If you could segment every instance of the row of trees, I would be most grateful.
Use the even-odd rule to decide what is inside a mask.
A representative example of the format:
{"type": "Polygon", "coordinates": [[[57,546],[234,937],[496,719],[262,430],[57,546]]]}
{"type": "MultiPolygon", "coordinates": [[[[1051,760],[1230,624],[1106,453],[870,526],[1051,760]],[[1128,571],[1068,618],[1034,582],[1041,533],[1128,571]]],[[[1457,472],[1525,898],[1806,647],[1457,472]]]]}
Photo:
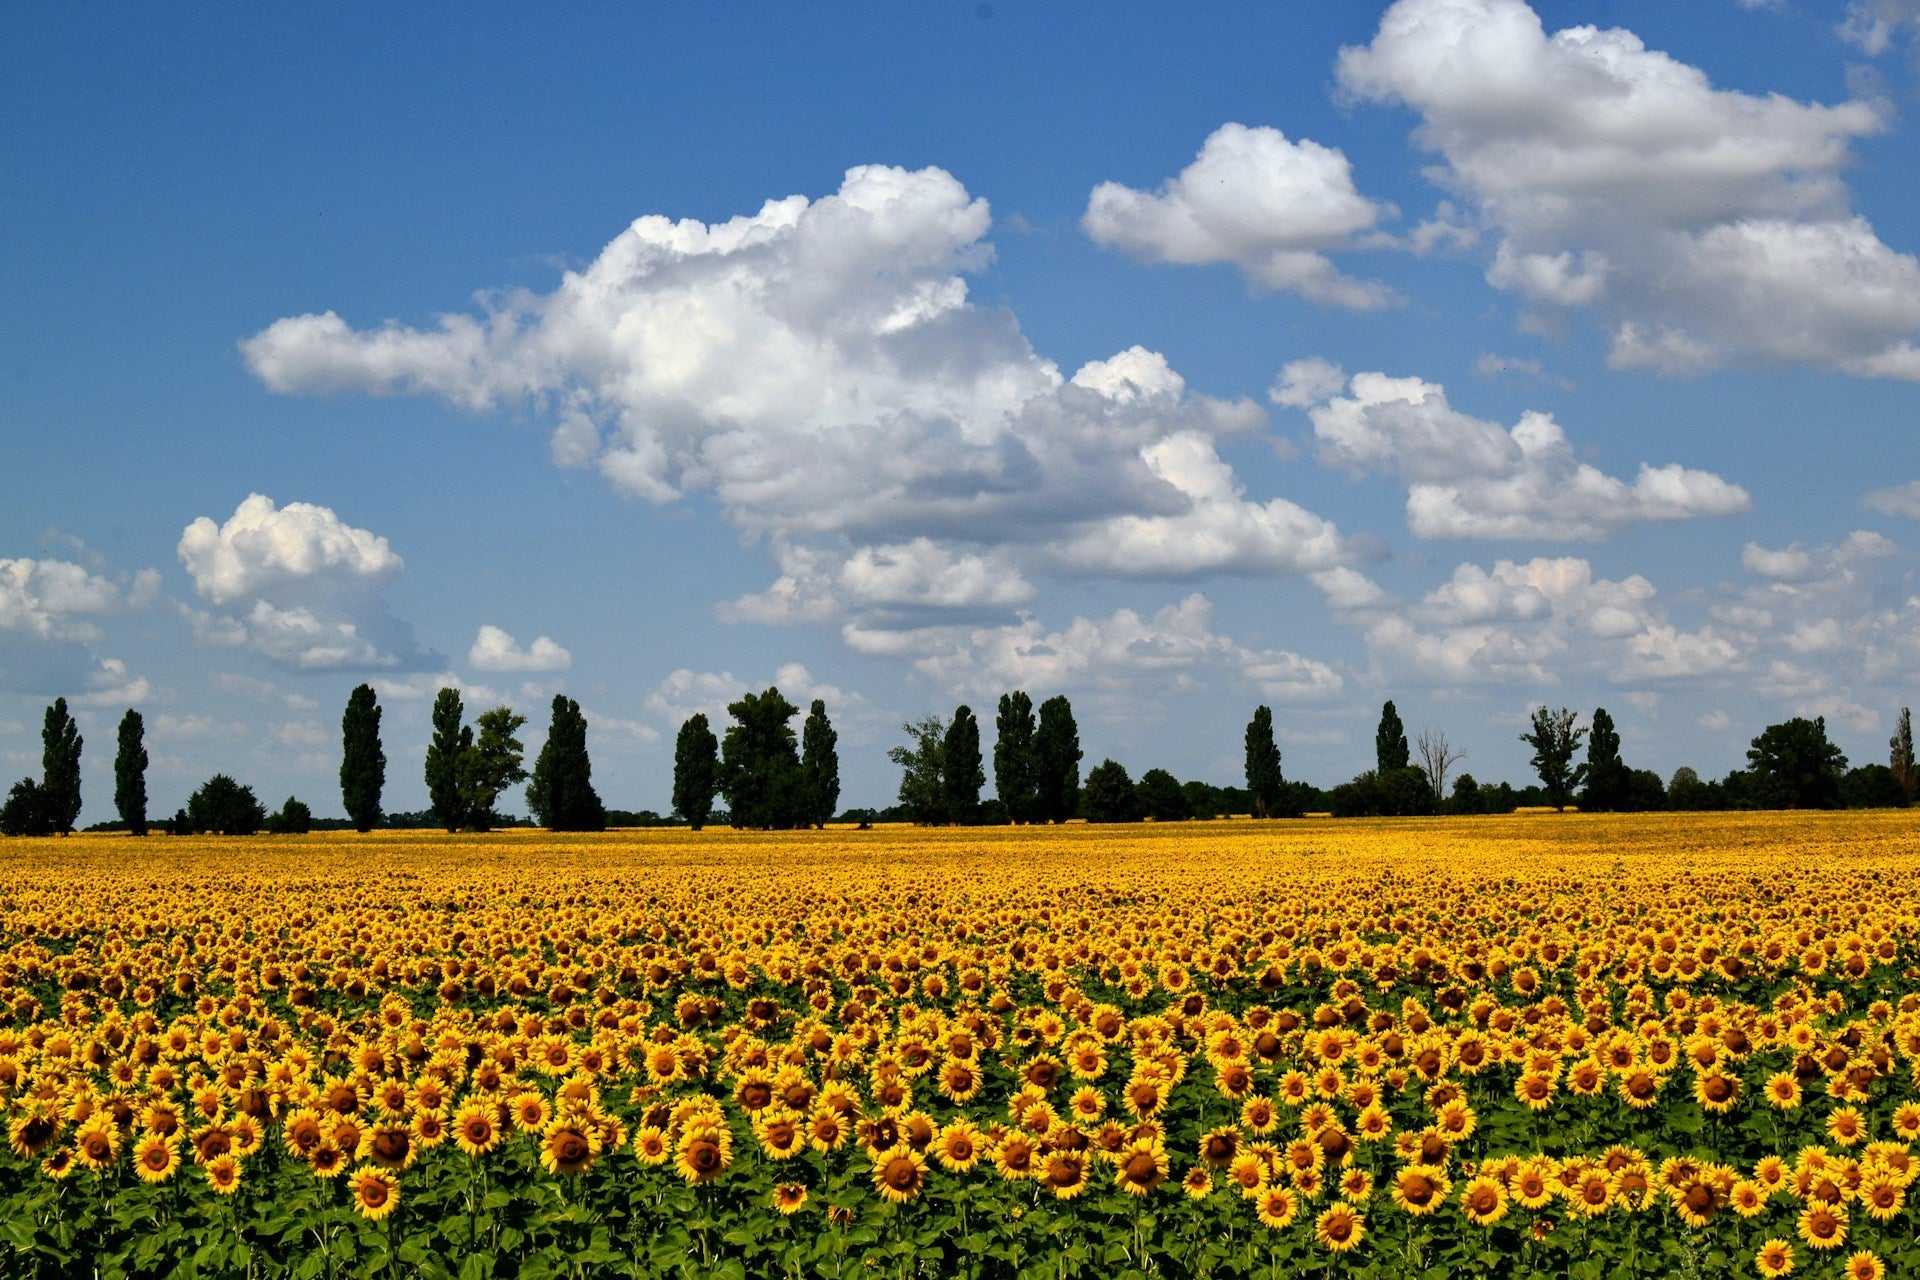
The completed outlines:
{"type": "Polygon", "coordinates": [[[749,693],[727,707],[733,722],[722,739],[716,738],[707,715],[698,712],[683,723],[676,738],[673,790],[673,807],[695,831],[701,829],[712,815],[715,795],[725,796],[732,826],[767,830],[822,826],[834,816],[840,793],[837,739],[822,699],[813,700],[799,736],[790,723],[800,710],[772,686],[760,694],[749,693]]]}

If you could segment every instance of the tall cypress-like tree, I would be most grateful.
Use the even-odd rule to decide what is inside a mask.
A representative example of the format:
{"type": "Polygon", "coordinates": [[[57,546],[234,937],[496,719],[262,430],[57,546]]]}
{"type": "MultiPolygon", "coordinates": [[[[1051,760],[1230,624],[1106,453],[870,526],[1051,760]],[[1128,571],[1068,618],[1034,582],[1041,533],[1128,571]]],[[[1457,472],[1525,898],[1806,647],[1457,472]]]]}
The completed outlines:
{"type": "Polygon", "coordinates": [[[587,723],[576,701],[556,694],[551,705],[552,718],[547,739],[538,756],[526,793],[529,807],[539,825],[553,831],[598,831],[606,829],[606,811],[591,782],[591,768],[586,739],[587,723]]]}
{"type": "Polygon", "coordinates": [[[978,721],[969,706],[962,705],[957,708],[945,734],[943,784],[946,811],[950,821],[964,825],[976,822],[985,779],[978,721]]]}
{"type": "Polygon", "coordinates": [[[150,760],[144,746],[144,719],[136,710],[128,709],[119,724],[115,768],[115,802],[117,811],[133,836],[145,836],[148,832],[145,772],[150,760]]]}
{"type": "Polygon", "coordinates": [[[1895,732],[1890,741],[1889,767],[1909,804],[1920,798],[1920,768],[1916,764],[1911,708],[1903,708],[1898,718],[1895,732]]]}
{"type": "Polygon", "coordinates": [[[462,724],[464,708],[459,692],[449,687],[439,690],[432,711],[433,733],[425,756],[425,780],[429,795],[431,811],[449,833],[465,827],[468,817],[462,799],[461,775],[463,758],[473,745],[472,729],[462,724]]]}
{"type": "Polygon", "coordinates": [[[1035,722],[1031,698],[1023,690],[1001,695],[996,718],[996,740],[993,750],[993,763],[996,792],[1012,823],[1027,823],[1034,820],[1037,800],[1037,778],[1034,754],[1035,722]]]}
{"type": "Polygon", "coordinates": [[[836,814],[840,788],[837,749],[837,734],[828,717],[824,700],[814,699],[802,729],[801,766],[804,782],[805,820],[815,827],[821,827],[836,814]]]}
{"type": "Polygon", "coordinates": [[[43,724],[43,774],[40,793],[50,831],[64,836],[72,831],[81,809],[81,779],[80,768],[83,740],[62,696],[46,711],[43,724]]]}
{"type": "Polygon", "coordinates": [[[1069,700],[1063,695],[1057,695],[1041,704],[1034,742],[1036,789],[1036,819],[1058,823],[1076,815],[1079,805],[1080,780],[1079,763],[1083,754],[1069,700]]]}
{"type": "Polygon", "coordinates": [[[1391,771],[1409,768],[1411,756],[1410,746],[1401,720],[1393,703],[1390,699],[1384,704],[1376,736],[1376,770],[1382,778],[1391,771]]]}
{"type": "Polygon", "coordinates": [[[682,723],[676,738],[672,801],[674,808],[695,831],[701,830],[712,811],[712,803],[718,788],[718,742],[704,713],[696,713],[682,723]]]}
{"type": "Polygon", "coordinates": [[[1588,739],[1585,788],[1580,797],[1581,808],[1586,811],[1613,812],[1627,806],[1631,772],[1621,759],[1619,734],[1609,713],[1602,707],[1594,712],[1588,739]]]}
{"type": "Polygon", "coordinates": [[[381,711],[373,687],[363,683],[352,690],[342,718],[343,748],[340,781],[344,808],[358,832],[366,833],[378,825],[382,816],[382,798],[386,760],[380,736],[381,711]]]}
{"type": "Polygon", "coordinates": [[[1281,768],[1281,754],[1274,738],[1271,709],[1264,705],[1257,707],[1245,733],[1245,766],[1246,782],[1253,809],[1253,816],[1263,818],[1278,815],[1284,781],[1281,768]]]}

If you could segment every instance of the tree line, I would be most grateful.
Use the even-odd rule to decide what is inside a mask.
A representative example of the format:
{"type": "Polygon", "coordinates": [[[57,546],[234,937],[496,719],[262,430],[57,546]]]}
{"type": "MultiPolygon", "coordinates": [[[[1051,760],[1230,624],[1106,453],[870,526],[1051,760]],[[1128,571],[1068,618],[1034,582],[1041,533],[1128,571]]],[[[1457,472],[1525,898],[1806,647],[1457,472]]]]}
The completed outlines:
{"type": "MultiPolygon", "coordinates": [[[[161,828],[173,834],[303,833],[318,828],[436,827],[477,833],[518,822],[496,809],[506,789],[524,782],[533,824],[560,832],[679,822],[698,830],[712,820],[763,830],[819,827],[832,820],[974,825],[1205,819],[1235,814],[1275,819],[1322,811],[1337,817],[1493,814],[1546,806],[1595,812],[1905,806],[1920,798],[1910,708],[1898,714],[1887,762],[1851,767],[1820,718],[1797,717],[1767,727],[1751,741],[1745,766],[1709,782],[1684,765],[1668,780],[1624,762],[1617,725],[1602,707],[1583,725],[1573,709],[1537,707],[1522,735],[1538,782],[1519,787],[1453,772],[1468,753],[1432,727],[1410,740],[1393,700],[1384,704],[1375,734],[1375,767],[1329,790],[1285,778],[1270,707],[1257,706],[1244,732],[1244,786],[1217,786],[1152,767],[1137,779],[1110,757],[1080,776],[1084,753],[1070,700],[1059,694],[1035,706],[1025,690],[999,698],[990,758],[971,706],[905,723],[906,741],[887,753],[902,772],[895,806],[839,812],[838,737],[822,700],[813,700],[798,734],[792,726],[801,711],[774,686],[728,705],[732,723],[718,736],[704,712],[687,718],[675,739],[671,817],[607,809],[593,787],[585,717],[576,701],[556,694],[546,741],[529,772],[519,734],[527,718],[503,705],[480,712],[470,725],[459,690],[443,687],[435,699],[424,773],[430,808],[418,813],[383,813],[386,765],[377,692],[364,683],[351,692],[342,719],[340,790],[347,821],[318,820],[296,796],[270,814],[251,789],[223,772],[210,777],[161,828]]],[[[67,835],[79,819],[83,738],[63,697],[45,711],[41,776],[15,782],[0,809],[0,835],[67,835]]],[[[143,836],[150,831],[143,718],[130,708],[118,726],[114,801],[120,821],[98,825],[143,836]]]]}

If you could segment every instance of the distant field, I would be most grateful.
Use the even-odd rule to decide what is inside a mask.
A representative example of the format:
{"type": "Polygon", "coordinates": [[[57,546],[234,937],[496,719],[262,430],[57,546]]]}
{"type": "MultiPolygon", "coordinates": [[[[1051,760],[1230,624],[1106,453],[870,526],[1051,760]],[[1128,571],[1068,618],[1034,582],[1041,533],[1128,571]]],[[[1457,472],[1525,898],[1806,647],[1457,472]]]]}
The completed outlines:
{"type": "Polygon", "coordinates": [[[1626,1276],[1920,1273],[1909,1187],[1920,1169],[1920,810],[1830,814],[1520,815],[1493,818],[753,833],[654,829],[593,835],[380,833],[232,839],[90,837],[0,842],[0,1093],[10,1145],[0,1156],[0,1275],[813,1275],[1626,1276]]]}

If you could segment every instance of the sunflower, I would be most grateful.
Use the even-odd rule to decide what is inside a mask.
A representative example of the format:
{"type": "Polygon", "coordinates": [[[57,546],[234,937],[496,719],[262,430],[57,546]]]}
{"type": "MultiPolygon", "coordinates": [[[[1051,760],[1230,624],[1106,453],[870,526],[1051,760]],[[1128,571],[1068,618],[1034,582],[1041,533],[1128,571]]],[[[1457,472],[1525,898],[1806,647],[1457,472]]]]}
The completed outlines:
{"type": "Polygon", "coordinates": [[[348,1160],[346,1153],[339,1147],[330,1141],[324,1141],[305,1156],[313,1176],[323,1179],[330,1179],[338,1176],[345,1170],[348,1160]]]}
{"type": "Polygon", "coordinates": [[[1243,1153],[1234,1158],[1228,1167],[1227,1174],[1229,1182],[1238,1184],[1247,1198],[1253,1198],[1271,1179],[1271,1171],[1266,1161],[1258,1155],[1251,1153],[1243,1153]]]}
{"type": "Polygon", "coordinates": [[[1461,1202],[1465,1216],[1475,1225],[1490,1226],[1500,1221],[1507,1214],[1508,1204],[1506,1190],[1496,1178],[1480,1175],[1470,1180],[1462,1191],[1461,1202]]]}
{"type": "Polygon", "coordinates": [[[1888,1221],[1896,1217],[1904,1206],[1905,1189],[1893,1178],[1884,1174],[1862,1182],[1855,1196],[1869,1215],[1877,1221],[1888,1221]]]}
{"type": "Polygon", "coordinates": [[[1531,1161],[1523,1162],[1513,1179],[1511,1190],[1516,1201],[1523,1207],[1531,1210],[1544,1207],[1553,1197],[1552,1178],[1556,1168],[1551,1158],[1542,1157],[1531,1161]]]}
{"type": "Polygon", "coordinates": [[[685,1129],[677,1145],[676,1170],[688,1184],[701,1185],[711,1183],[720,1177],[731,1163],[732,1147],[731,1134],[723,1125],[703,1124],[685,1129]]]}
{"type": "Polygon", "coordinates": [[[1273,1230],[1284,1230],[1294,1221],[1299,1209],[1299,1201],[1290,1189],[1280,1185],[1266,1187],[1256,1198],[1257,1217],[1262,1224],[1273,1230]]]}
{"type": "Polygon", "coordinates": [[[635,1154],[642,1164],[651,1167],[665,1163],[672,1155],[672,1148],[666,1133],[657,1126],[641,1125],[634,1130],[631,1142],[635,1154]]]}
{"type": "Polygon", "coordinates": [[[1844,1272],[1845,1280],[1884,1280],[1886,1272],[1884,1263],[1876,1254],[1866,1250],[1857,1251],[1849,1257],[1844,1272]]]}
{"type": "Polygon", "coordinates": [[[785,1182],[774,1185],[772,1195],[773,1207],[784,1216],[789,1216],[799,1211],[806,1203],[809,1192],[805,1184],[797,1182],[785,1182]]]}
{"type": "Polygon", "coordinates": [[[1343,1203],[1335,1203],[1319,1215],[1315,1223],[1315,1237],[1322,1245],[1335,1252],[1347,1252],[1359,1246],[1365,1235],[1364,1217],[1350,1206],[1343,1203]]]}
{"type": "Polygon", "coordinates": [[[362,1136],[357,1149],[358,1158],[387,1170],[404,1170],[411,1167],[418,1155],[418,1147],[408,1124],[384,1121],[366,1130],[362,1136]]]}
{"type": "Polygon", "coordinates": [[[875,1188],[883,1198],[894,1203],[905,1203],[915,1198],[925,1186],[926,1178],[925,1160],[920,1153],[903,1144],[896,1145],[874,1156],[872,1175],[875,1188]]]}
{"type": "Polygon", "coordinates": [[[1417,1216],[1432,1214],[1440,1207],[1451,1188],[1450,1180],[1439,1169],[1426,1166],[1416,1166],[1400,1170],[1394,1177],[1391,1192],[1394,1203],[1407,1213],[1417,1216]]]}
{"type": "Polygon", "coordinates": [[[1755,1266],[1759,1274],[1767,1280],[1776,1280],[1789,1274],[1794,1270],[1795,1260],[1793,1249],[1788,1241],[1778,1238],[1770,1238],[1763,1243],[1755,1255],[1755,1266]]]}
{"type": "Polygon", "coordinates": [[[1848,1217],[1844,1204],[1811,1202],[1801,1211],[1796,1224],[1796,1231],[1802,1241],[1815,1250],[1836,1249],[1844,1244],[1848,1233],[1848,1217]]]}
{"type": "Polygon", "coordinates": [[[753,1129],[757,1142],[764,1153],[773,1161],[785,1161],[799,1154],[807,1146],[807,1136],[803,1118],[781,1104],[762,1109],[753,1121],[753,1129]]]}
{"type": "Polygon", "coordinates": [[[549,1173],[574,1177],[592,1167],[601,1151],[602,1145],[597,1126],[557,1117],[542,1136],[540,1148],[540,1163],[549,1173]]]}
{"type": "Polygon", "coordinates": [[[1729,1192],[1729,1203],[1740,1217],[1749,1219],[1757,1216],[1764,1210],[1768,1196],[1767,1189],[1754,1181],[1740,1178],[1734,1182],[1729,1192]]]}
{"type": "Polygon", "coordinates": [[[846,1142],[850,1128],[843,1114],[823,1099],[815,1108],[808,1121],[807,1130],[808,1141],[813,1150],[823,1153],[837,1149],[846,1142]]]}
{"type": "Polygon", "coordinates": [[[541,1094],[531,1091],[525,1091],[515,1095],[509,1102],[509,1111],[513,1123],[521,1132],[536,1133],[544,1131],[552,1117],[552,1111],[546,1099],[541,1094]]]}
{"type": "Polygon", "coordinates": [[[134,1149],[134,1166],[140,1180],[151,1183],[161,1183],[170,1179],[180,1166],[181,1160],[177,1143],[156,1134],[147,1134],[137,1142],[134,1149]]]}
{"type": "Polygon", "coordinates": [[[1341,1198],[1353,1204],[1362,1204],[1371,1198],[1374,1190],[1374,1181],[1371,1174],[1362,1169],[1349,1169],[1341,1175],[1339,1182],[1339,1193],[1341,1198]]]}
{"type": "Polygon", "coordinates": [[[491,1152],[502,1140],[499,1112],[493,1103],[470,1099],[456,1111],[452,1127],[455,1144],[468,1156],[478,1158],[491,1152]]]}
{"type": "Polygon", "coordinates": [[[1842,1147],[1856,1146],[1865,1136],[1864,1120],[1858,1108],[1851,1106],[1843,1106],[1836,1109],[1830,1114],[1825,1127],[1826,1134],[1842,1147]]]}
{"type": "Polygon", "coordinates": [[[256,1153],[264,1143],[264,1129],[254,1117],[243,1113],[236,1116],[229,1127],[233,1154],[244,1159],[256,1153]]]}
{"type": "Polygon", "coordinates": [[[963,1119],[956,1121],[942,1129],[933,1146],[934,1155],[942,1167],[951,1173],[967,1173],[979,1162],[982,1152],[980,1134],[970,1122],[963,1119]]]}
{"type": "Polygon", "coordinates": [[[940,1092],[954,1104],[965,1104],[978,1095],[983,1083],[982,1075],[971,1062],[955,1058],[949,1058],[940,1067],[937,1079],[940,1092]]]}
{"type": "MultiPolygon", "coordinates": [[[[1796,1076],[1792,1072],[1782,1071],[1770,1076],[1763,1088],[1763,1094],[1770,1105],[1779,1110],[1792,1110],[1797,1108],[1802,1100],[1802,1089],[1796,1076]]],[[[1792,1268],[1791,1251],[1788,1249],[1786,1266],[1792,1268]]]]}
{"type": "Polygon", "coordinates": [[[1188,1198],[1196,1201],[1203,1200],[1210,1196],[1214,1189],[1213,1173],[1202,1163],[1190,1169],[1182,1181],[1182,1191],[1188,1198]]]}
{"type": "Polygon", "coordinates": [[[1042,1163],[1038,1181],[1052,1191],[1059,1200],[1071,1200],[1087,1188],[1089,1180],[1087,1161],[1082,1152],[1059,1150],[1047,1155],[1042,1163]]]}
{"type": "Polygon", "coordinates": [[[398,1180],[383,1169],[368,1167],[355,1172],[350,1182],[356,1211],[363,1217],[371,1221],[382,1221],[397,1208],[400,1201],[400,1186],[398,1180]]]}
{"type": "Polygon", "coordinates": [[[1165,1183],[1169,1176],[1169,1160],[1163,1145],[1156,1141],[1136,1141],[1115,1154],[1116,1184],[1129,1195],[1145,1197],[1165,1183]]]}
{"type": "Polygon", "coordinates": [[[238,1189],[241,1178],[241,1166],[236,1157],[229,1153],[214,1157],[205,1163],[205,1178],[216,1194],[231,1195],[238,1189]]]}
{"type": "Polygon", "coordinates": [[[1033,1176],[1038,1162],[1038,1150],[1032,1139],[1021,1133],[1013,1132],[1003,1137],[994,1150],[993,1158],[996,1169],[1004,1181],[1019,1181],[1033,1176]]]}
{"type": "Polygon", "coordinates": [[[1213,1168],[1224,1168],[1230,1165],[1239,1148],[1239,1130],[1234,1125],[1216,1127],[1209,1131],[1199,1140],[1198,1151],[1200,1159],[1213,1168]]]}
{"type": "Polygon", "coordinates": [[[77,1131],[73,1145],[75,1154],[81,1164],[89,1170],[100,1170],[114,1164],[119,1152],[119,1134],[108,1117],[101,1115],[86,1120],[77,1131]]]}

